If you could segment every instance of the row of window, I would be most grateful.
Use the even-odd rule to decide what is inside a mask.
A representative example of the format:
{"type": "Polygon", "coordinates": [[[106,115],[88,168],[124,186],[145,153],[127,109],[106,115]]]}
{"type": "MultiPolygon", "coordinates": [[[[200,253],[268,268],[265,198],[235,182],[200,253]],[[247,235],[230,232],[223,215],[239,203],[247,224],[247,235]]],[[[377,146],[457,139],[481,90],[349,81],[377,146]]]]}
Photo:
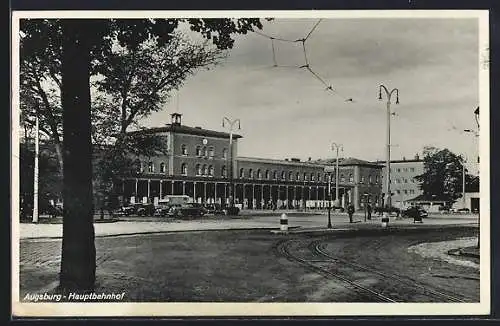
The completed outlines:
{"type": "Polygon", "coordinates": [[[409,168],[390,168],[390,172],[399,172],[397,173],[404,172],[415,172],[415,168],[411,167],[409,168]]]}
{"type": "MultiPolygon", "coordinates": [[[[301,181],[299,180],[308,181],[321,181],[328,182],[328,174],[314,173],[308,173],[304,172],[302,175],[300,172],[293,173],[291,170],[287,173],[283,170],[279,175],[279,171],[272,171],[272,180],[278,180],[278,176],[280,180],[301,181]]],[[[271,171],[267,170],[264,173],[264,178],[261,169],[258,169],[256,172],[252,169],[248,169],[246,172],[242,167],[239,171],[239,178],[257,179],[271,179],[271,171]]],[[[374,177],[369,174],[368,181],[371,185],[375,180],[375,184],[379,182],[379,176],[377,175],[374,177]]],[[[346,177],[344,174],[340,174],[340,182],[346,182],[346,177]]],[[[349,174],[348,178],[350,183],[354,182],[353,174],[349,174]]],[[[360,184],[365,182],[365,176],[361,176],[360,184]]],[[[335,178],[333,175],[332,181],[335,182],[335,178]]]]}
{"type": "MultiPolygon", "coordinates": [[[[214,158],[215,156],[215,150],[213,146],[208,147],[204,146],[196,146],[195,153],[197,157],[203,157],[214,158]]],[[[187,145],[183,144],[181,146],[181,155],[185,156],[189,155],[187,145]]],[[[222,151],[222,157],[223,159],[227,159],[228,150],[225,147],[222,151]]]]}
{"type": "Polygon", "coordinates": [[[415,194],[415,190],[413,189],[409,189],[411,190],[404,189],[406,190],[396,190],[396,194],[400,194],[404,193],[406,195],[411,194],[415,194]]]}
{"type": "Polygon", "coordinates": [[[415,181],[413,181],[405,178],[401,179],[397,178],[394,180],[391,179],[391,183],[401,184],[402,183],[411,183],[415,181]]]}
{"type": "MultiPolygon", "coordinates": [[[[155,166],[153,162],[151,160],[147,165],[147,172],[150,173],[155,173],[155,166]]],[[[161,162],[159,166],[159,173],[165,173],[166,171],[166,164],[163,162],[161,162]]],[[[137,169],[137,172],[142,173],[144,172],[144,169],[143,162],[139,162],[137,169]]]]}

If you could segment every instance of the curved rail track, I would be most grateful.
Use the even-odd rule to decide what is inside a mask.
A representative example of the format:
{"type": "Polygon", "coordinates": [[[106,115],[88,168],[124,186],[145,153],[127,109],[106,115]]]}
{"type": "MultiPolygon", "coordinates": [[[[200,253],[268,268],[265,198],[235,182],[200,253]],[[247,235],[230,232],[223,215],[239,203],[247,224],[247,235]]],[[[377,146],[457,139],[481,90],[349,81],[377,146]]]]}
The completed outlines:
{"type": "Polygon", "coordinates": [[[278,242],[275,249],[279,255],[284,257],[330,279],[339,281],[347,288],[354,290],[358,295],[358,299],[368,299],[363,302],[408,302],[401,293],[405,293],[406,297],[411,294],[419,302],[474,302],[474,300],[461,295],[447,291],[448,293],[432,288],[428,285],[407,277],[390,273],[368,266],[356,263],[334,256],[326,251],[326,245],[320,240],[311,240],[285,239],[278,242]],[[292,249],[293,245],[304,245],[308,249],[305,255],[299,255],[294,253],[292,249]],[[367,278],[372,282],[366,282],[367,278]],[[367,286],[366,283],[372,283],[367,286]]]}

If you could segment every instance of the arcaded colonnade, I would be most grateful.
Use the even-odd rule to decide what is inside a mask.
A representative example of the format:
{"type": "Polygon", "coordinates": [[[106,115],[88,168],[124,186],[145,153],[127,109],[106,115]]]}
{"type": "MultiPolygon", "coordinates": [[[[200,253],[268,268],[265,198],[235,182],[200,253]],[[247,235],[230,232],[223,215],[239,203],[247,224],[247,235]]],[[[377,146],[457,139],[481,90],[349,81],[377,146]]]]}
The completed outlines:
{"type": "MultiPolygon", "coordinates": [[[[235,191],[235,203],[245,209],[269,209],[276,208],[280,209],[309,208],[326,208],[328,204],[328,184],[321,182],[317,183],[313,182],[289,183],[288,184],[255,180],[255,182],[242,182],[236,179],[234,183],[235,191]]],[[[167,195],[187,195],[193,198],[197,203],[229,203],[229,182],[225,180],[212,181],[202,180],[196,181],[192,180],[172,179],[133,178],[124,180],[117,188],[119,194],[124,202],[148,202],[153,203],[167,195]]],[[[353,202],[353,194],[352,187],[341,184],[339,194],[341,206],[346,207],[348,203],[353,202]]],[[[335,200],[334,186],[332,183],[331,199],[335,200]]]]}

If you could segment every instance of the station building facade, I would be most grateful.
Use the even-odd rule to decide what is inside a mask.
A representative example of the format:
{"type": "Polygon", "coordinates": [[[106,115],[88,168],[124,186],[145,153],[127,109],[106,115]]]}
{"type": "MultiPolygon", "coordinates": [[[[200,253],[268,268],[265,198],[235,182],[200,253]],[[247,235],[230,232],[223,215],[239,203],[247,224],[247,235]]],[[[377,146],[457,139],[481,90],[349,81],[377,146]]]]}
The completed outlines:
{"type": "MultiPolygon", "coordinates": [[[[154,134],[162,138],[167,147],[165,153],[150,157],[139,157],[139,168],[134,175],[124,176],[121,183],[116,188],[124,202],[154,202],[168,195],[188,195],[195,201],[201,203],[230,203],[230,184],[234,186],[234,203],[244,209],[299,208],[326,208],[328,199],[335,200],[335,173],[324,172],[327,166],[332,172],[335,165],[335,160],[302,161],[293,158],[281,160],[238,156],[238,143],[242,137],[237,134],[232,134],[232,144],[230,149],[230,134],[228,133],[183,125],[180,114],[173,112],[170,125],[138,131],[140,133],[154,134]],[[331,198],[327,193],[330,184],[331,198]],[[228,171],[232,166],[232,174],[228,171]]],[[[368,202],[375,206],[381,203],[382,175],[382,165],[352,158],[339,159],[339,202],[344,208],[351,202],[358,210],[368,202]]]]}

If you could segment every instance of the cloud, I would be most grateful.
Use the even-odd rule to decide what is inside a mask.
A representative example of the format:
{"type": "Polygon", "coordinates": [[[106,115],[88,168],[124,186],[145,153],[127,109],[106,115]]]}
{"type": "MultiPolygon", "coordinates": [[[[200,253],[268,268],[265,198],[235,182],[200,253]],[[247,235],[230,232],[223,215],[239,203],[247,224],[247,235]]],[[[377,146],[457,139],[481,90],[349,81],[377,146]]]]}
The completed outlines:
{"type": "MultiPolygon", "coordinates": [[[[382,83],[390,88],[397,87],[400,91],[400,104],[391,106],[399,114],[392,119],[393,140],[401,145],[394,149],[394,155],[411,157],[428,144],[436,144],[460,151],[470,150],[470,146],[463,143],[463,139],[448,131],[450,124],[465,126],[473,122],[472,109],[478,106],[478,23],[476,19],[385,19],[324,19],[306,42],[308,59],[313,70],[338,91],[338,95],[325,91],[325,86],[304,69],[294,68],[272,68],[273,61],[271,41],[254,33],[238,36],[227,60],[210,71],[203,71],[190,78],[180,92],[180,109],[186,124],[221,130],[220,122],[223,116],[241,118],[244,137],[241,141],[239,151],[241,155],[280,158],[295,156],[303,158],[328,156],[330,141],[343,142],[349,155],[367,159],[384,158],[386,124],[385,101],[378,101],[378,86],[382,83]],[[345,102],[346,98],[353,97],[355,103],[345,102]]],[[[317,19],[300,20],[277,20],[265,23],[263,33],[290,39],[305,37],[317,19]]],[[[301,45],[275,41],[275,52],[279,65],[293,64],[298,66],[305,63],[301,45]]],[[[175,104],[170,102],[165,111],[154,115],[145,123],[152,126],[168,119],[168,113],[175,109],[175,104]]]]}

